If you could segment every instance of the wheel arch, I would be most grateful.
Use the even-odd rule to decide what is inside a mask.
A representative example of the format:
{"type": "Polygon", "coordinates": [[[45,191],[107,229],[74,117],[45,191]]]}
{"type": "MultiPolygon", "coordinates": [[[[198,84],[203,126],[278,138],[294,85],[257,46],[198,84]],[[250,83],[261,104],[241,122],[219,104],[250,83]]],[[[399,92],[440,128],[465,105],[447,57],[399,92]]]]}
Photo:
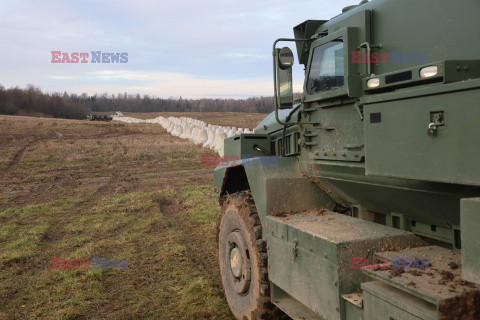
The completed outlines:
{"type": "Polygon", "coordinates": [[[226,168],[224,178],[222,182],[222,186],[220,192],[220,197],[242,191],[249,190],[250,186],[245,168],[242,164],[238,166],[234,166],[226,168]]]}
{"type": "Polygon", "coordinates": [[[267,215],[274,213],[282,213],[306,211],[319,208],[332,210],[336,203],[323,191],[300,172],[297,159],[292,157],[275,157],[277,161],[260,161],[256,158],[243,159],[234,166],[218,167],[215,169],[214,178],[215,190],[217,198],[217,202],[222,205],[224,197],[229,194],[247,190],[251,190],[252,195],[258,210],[261,220],[267,215]],[[267,166],[262,164],[267,162],[267,166]]]}

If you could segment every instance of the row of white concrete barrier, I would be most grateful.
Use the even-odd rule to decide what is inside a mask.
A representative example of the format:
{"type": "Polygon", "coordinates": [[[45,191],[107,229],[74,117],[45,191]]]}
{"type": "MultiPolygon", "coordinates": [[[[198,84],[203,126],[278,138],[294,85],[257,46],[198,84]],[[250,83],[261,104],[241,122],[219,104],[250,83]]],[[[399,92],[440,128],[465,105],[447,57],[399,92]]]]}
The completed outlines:
{"type": "Polygon", "coordinates": [[[167,118],[160,116],[154,119],[144,120],[130,117],[114,116],[113,120],[129,123],[146,123],[159,124],[171,134],[184,139],[188,139],[195,143],[204,147],[209,148],[218,152],[220,156],[224,157],[224,139],[243,133],[253,133],[253,130],[246,128],[241,128],[224,126],[212,125],[200,120],[184,117],[169,117],[167,118]]]}

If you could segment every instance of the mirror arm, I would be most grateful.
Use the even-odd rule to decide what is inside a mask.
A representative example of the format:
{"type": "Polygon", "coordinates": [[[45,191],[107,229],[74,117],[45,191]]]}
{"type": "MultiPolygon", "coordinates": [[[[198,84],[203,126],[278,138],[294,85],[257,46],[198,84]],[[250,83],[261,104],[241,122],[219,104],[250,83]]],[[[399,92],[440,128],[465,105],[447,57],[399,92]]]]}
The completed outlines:
{"type": "Polygon", "coordinates": [[[357,48],[360,49],[365,47],[367,50],[367,71],[368,77],[373,76],[371,69],[372,69],[371,64],[371,59],[372,49],[378,49],[382,47],[381,45],[372,45],[368,42],[364,42],[357,48]]]}
{"type": "Polygon", "coordinates": [[[272,51],[273,59],[274,81],[274,96],[275,112],[275,116],[276,120],[279,124],[284,126],[288,124],[296,124],[294,123],[288,123],[282,122],[279,118],[278,112],[279,108],[278,103],[277,80],[276,59],[276,52],[277,48],[276,47],[277,43],[282,41],[289,42],[301,42],[315,40],[313,39],[301,39],[283,38],[279,38],[274,42],[273,47],[273,53],[272,51]]]}

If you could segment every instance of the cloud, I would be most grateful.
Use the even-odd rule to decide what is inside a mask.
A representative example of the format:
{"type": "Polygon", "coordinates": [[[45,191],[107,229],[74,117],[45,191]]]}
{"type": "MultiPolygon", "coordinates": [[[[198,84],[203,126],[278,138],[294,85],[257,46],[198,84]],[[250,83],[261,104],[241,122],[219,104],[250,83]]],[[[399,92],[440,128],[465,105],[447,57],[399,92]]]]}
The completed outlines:
{"type": "MultiPolygon", "coordinates": [[[[257,78],[251,78],[230,80],[207,78],[200,78],[188,74],[176,73],[154,72],[138,72],[115,70],[100,70],[102,71],[84,73],[76,76],[73,83],[81,81],[87,85],[73,87],[65,84],[65,81],[59,81],[57,88],[66,85],[73,92],[80,94],[84,92],[91,94],[101,94],[105,92],[112,94],[122,93],[124,92],[146,94],[162,97],[216,98],[220,97],[237,98],[245,98],[253,96],[261,96],[270,95],[273,90],[273,85],[271,79],[257,78]],[[94,85],[88,85],[88,83],[97,83],[94,85]],[[118,83],[122,84],[120,87],[118,83]]],[[[64,76],[59,77],[55,75],[54,80],[73,80],[74,77],[64,76]]],[[[300,92],[302,83],[298,83],[294,89],[300,92]]]]}
{"type": "Polygon", "coordinates": [[[264,55],[248,53],[234,52],[231,52],[223,54],[223,56],[230,59],[239,60],[243,60],[248,59],[246,60],[256,59],[256,60],[265,58],[264,57],[264,55]]]}
{"type": "MultiPolygon", "coordinates": [[[[295,2],[284,0],[245,0],[241,1],[227,0],[184,1],[142,0],[133,2],[129,0],[91,0],[77,1],[53,0],[49,1],[19,0],[14,1],[0,0],[0,41],[2,48],[0,63],[0,83],[6,86],[25,85],[29,82],[51,91],[76,91],[84,89],[89,92],[96,92],[98,87],[113,93],[135,90],[167,97],[181,94],[185,97],[214,96],[223,94],[227,96],[260,95],[272,95],[272,77],[271,46],[276,37],[292,37],[292,27],[308,19],[327,19],[339,13],[342,7],[351,4],[351,0],[300,0],[295,2]],[[99,50],[105,52],[129,52],[129,63],[124,66],[50,64],[52,49],[64,52],[87,52],[99,50]]],[[[303,75],[300,70],[294,74],[298,84],[303,75]]]]}

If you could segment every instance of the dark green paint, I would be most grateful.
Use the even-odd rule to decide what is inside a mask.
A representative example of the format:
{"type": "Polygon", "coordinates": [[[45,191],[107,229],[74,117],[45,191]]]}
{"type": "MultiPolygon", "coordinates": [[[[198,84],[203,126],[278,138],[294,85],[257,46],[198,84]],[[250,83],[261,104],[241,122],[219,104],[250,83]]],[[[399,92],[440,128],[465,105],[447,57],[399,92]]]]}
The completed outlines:
{"type": "Polygon", "coordinates": [[[373,259],[373,251],[389,247],[394,248],[415,247],[424,244],[411,233],[346,216],[341,214],[326,213],[322,215],[293,216],[285,218],[269,217],[265,219],[265,236],[269,245],[269,276],[271,281],[295,299],[301,302],[326,319],[341,319],[344,312],[341,295],[358,291],[362,282],[369,281],[360,269],[352,269],[352,258],[359,257],[373,259]]]}
{"type": "Polygon", "coordinates": [[[464,199],[461,203],[461,209],[462,251],[462,275],[464,279],[480,284],[480,275],[479,271],[480,263],[480,198],[474,198],[470,199],[464,199]]]}

